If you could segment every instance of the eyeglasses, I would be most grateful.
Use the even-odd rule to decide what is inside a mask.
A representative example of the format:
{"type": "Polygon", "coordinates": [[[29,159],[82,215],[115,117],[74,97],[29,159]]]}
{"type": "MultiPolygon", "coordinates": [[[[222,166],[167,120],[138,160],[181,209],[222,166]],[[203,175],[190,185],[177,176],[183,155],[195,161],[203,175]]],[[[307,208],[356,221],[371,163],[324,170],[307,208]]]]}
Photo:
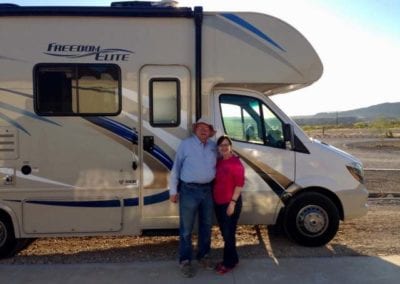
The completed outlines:
{"type": "Polygon", "coordinates": [[[227,147],[231,146],[231,145],[227,143],[223,143],[218,145],[220,147],[227,147]]]}

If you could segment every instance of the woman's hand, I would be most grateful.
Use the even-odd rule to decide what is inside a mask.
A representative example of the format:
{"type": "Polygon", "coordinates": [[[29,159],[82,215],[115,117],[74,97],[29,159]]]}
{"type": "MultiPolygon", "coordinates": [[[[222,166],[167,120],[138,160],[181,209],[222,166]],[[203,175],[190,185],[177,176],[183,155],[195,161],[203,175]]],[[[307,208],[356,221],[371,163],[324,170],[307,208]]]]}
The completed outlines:
{"type": "Polygon", "coordinates": [[[229,217],[230,216],[234,213],[235,207],[235,202],[231,201],[228,206],[227,209],[226,213],[229,217]]]}

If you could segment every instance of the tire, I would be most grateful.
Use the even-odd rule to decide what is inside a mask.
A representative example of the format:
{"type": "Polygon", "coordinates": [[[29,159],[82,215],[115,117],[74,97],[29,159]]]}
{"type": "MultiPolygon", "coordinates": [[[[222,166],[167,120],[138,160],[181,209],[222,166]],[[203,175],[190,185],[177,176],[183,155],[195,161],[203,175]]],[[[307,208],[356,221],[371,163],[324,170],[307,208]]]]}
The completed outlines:
{"type": "Polygon", "coordinates": [[[30,246],[36,239],[34,238],[21,238],[17,239],[17,243],[18,242],[16,247],[15,254],[16,254],[30,246]]]}
{"type": "Polygon", "coordinates": [[[18,242],[16,238],[15,237],[14,230],[12,224],[10,220],[7,215],[1,214],[0,215],[0,259],[4,258],[11,257],[15,254],[18,248],[18,242]]]}
{"type": "Polygon", "coordinates": [[[306,192],[292,198],[286,207],[283,219],[283,223],[284,229],[289,238],[301,245],[311,247],[323,246],[333,239],[338,230],[340,217],[336,206],[329,198],[322,194],[314,192],[306,192]]]}

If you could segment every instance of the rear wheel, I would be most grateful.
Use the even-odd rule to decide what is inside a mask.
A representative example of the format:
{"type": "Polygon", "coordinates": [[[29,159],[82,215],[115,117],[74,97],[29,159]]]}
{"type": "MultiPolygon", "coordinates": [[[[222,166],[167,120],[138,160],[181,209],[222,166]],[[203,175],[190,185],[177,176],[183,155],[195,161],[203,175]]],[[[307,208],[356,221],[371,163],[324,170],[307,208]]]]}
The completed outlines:
{"type": "Polygon", "coordinates": [[[322,194],[314,192],[307,192],[294,197],[291,199],[286,207],[283,220],[283,224],[285,231],[290,238],[301,245],[314,247],[315,246],[321,246],[327,243],[336,235],[339,225],[339,215],[338,210],[333,202],[329,198],[322,194]]]}
{"type": "Polygon", "coordinates": [[[32,244],[35,240],[35,238],[20,238],[16,240],[18,241],[17,246],[14,254],[16,254],[25,249],[32,244]]]}
{"type": "Polygon", "coordinates": [[[7,215],[1,214],[0,215],[0,258],[5,258],[13,256],[16,252],[18,248],[18,242],[16,238],[15,237],[14,230],[12,224],[10,220],[7,215]]]}

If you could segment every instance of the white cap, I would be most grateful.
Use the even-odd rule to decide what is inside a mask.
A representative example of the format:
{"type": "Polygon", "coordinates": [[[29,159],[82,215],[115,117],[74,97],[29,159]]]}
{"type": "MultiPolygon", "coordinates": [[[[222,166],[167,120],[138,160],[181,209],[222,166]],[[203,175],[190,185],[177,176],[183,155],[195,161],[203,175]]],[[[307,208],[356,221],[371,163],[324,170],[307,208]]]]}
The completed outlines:
{"type": "Polygon", "coordinates": [[[204,124],[208,126],[210,130],[210,132],[211,132],[209,137],[210,137],[214,136],[216,132],[213,126],[209,121],[207,118],[203,117],[202,117],[195,122],[197,123],[194,123],[192,129],[193,127],[193,132],[195,132],[195,130],[198,124],[204,124]]]}

